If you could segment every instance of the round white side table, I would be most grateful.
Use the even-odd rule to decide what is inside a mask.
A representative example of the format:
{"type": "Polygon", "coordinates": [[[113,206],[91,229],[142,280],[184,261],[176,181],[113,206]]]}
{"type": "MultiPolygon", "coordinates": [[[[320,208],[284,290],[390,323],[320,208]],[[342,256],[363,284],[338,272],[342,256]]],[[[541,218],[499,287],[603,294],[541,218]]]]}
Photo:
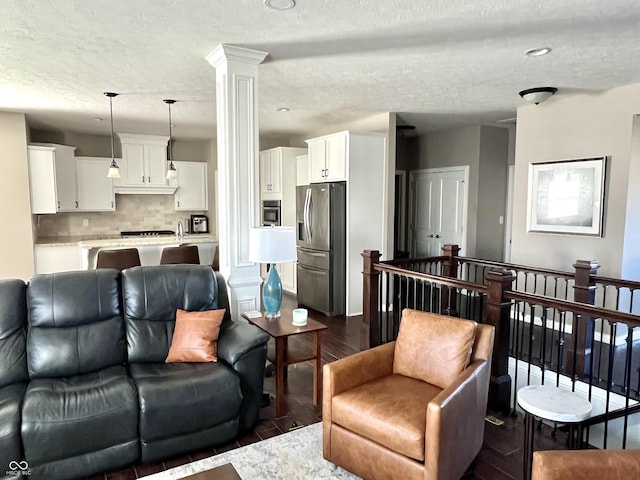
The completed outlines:
{"type": "Polygon", "coordinates": [[[575,448],[574,441],[574,430],[577,423],[577,431],[578,447],[582,437],[582,429],[579,423],[590,417],[592,407],[589,401],[576,393],[562,388],[548,385],[533,385],[520,388],[517,393],[517,402],[525,412],[524,459],[524,480],[530,480],[534,446],[535,420],[542,419],[569,425],[569,449],[575,448]]]}

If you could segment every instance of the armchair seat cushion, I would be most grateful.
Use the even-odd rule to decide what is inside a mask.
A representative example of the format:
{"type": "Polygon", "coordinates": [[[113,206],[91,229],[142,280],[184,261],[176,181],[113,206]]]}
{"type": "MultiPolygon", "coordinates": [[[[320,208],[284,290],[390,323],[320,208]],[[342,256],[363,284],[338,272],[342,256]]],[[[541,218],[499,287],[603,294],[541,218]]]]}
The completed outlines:
{"type": "Polygon", "coordinates": [[[134,386],[127,376],[124,366],[113,366],[99,371],[75,376],[59,378],[40,378],[32,379],[27,388],[22,413],[22,435],[25,451],[25,457],[31,466],[102,450],[115,445],[125,444],[137,439],[137,429],[138,407],[134,386]]]}
{"type": "Polygon", "coordinates": [[[166,438],[193,433],[213,427],[238,417],[242,398],[239,379],[231,367],[220,361],[216,363],[138,363],[129,365],[130,373],[137,387],[140,405],[140,436],[143,444],[166,438]]]}
{"type": "Polygon", "coordinates": [[[427,404],[443,390],[438,387],[406,376],[393,374],[377,379],[341,393],[332,398],[332,421],[352,432],[418,461],[425,461],[425,436],[427,404]]]}
{"type": "Polygon", "coordinates": [[[3,467],[6,470],[8,463],[13,460],[19,460],[21,457],[20,423],[21,425],[21,407],[25,390],[27,384],[22,382],[6,386],[0,388],[0,475],[3,467]]]}

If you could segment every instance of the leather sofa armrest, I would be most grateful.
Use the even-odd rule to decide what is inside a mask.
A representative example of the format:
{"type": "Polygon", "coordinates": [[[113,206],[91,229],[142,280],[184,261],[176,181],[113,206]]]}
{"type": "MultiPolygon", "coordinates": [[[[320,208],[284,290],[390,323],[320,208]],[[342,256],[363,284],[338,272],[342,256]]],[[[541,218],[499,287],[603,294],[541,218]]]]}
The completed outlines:
{"type": "Polygon", "coordinates": [[[231,365],[233,365],[245,354],[251,350],[266,344],[270,338],[269,335],[253,325],[237,322],[232,322],[225,327],[221,329],[218,341],[217,350],[217,356],[231,365]]]}
{"type": "Polygon", "coordinates": [[[482,360],[473,363],[449,386],[430,402],[427,408],[425,454],[425,479],[452,478],[460,478],[479,452],[483,441],[490,367],[490,362],[482,360]]]}
{"type": "Polygon", "coordinates": [[[613,478],[625,479],[640,478],[640,450],[564,450],[560,451],[544,451],[534,452],[533,457],[532,480],[599,480],[613,478]]]}
{"type": "Polygon", "coordinates": [[[383,376],[390,375],[393,371],[393,362],[395,346],[395,341],[354,354],[323,366],[323,400],[322,411],[323,433],[323,455],[325,459],[332,460],[330,451],[332,416],[331,408],[332,402],[332,397],[340,393],[383,376]]]}
{"type": "Polygon", "coordinates": [[[229,363],[239,377],[243,397],[240,412],[239,426],[241,430],[248,430],[254,427],[258,420],[264,380],[264,373],[269,335],[253,325],[237,322],[231,322],[221,330],[218,342],[218,348],[217,352],[219,359],[229,363]]]}

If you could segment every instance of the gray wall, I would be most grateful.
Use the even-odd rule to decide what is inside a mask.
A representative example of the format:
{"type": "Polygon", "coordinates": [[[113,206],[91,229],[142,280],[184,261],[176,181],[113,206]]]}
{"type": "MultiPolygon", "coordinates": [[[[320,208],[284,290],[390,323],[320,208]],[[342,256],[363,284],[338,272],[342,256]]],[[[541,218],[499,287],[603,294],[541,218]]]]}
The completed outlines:
{"type": "Polygon", "coordinates": [[[599,274],[609,276],[633,276],[626,270],[640,260],[637,251],[640,226],[636,220],[638,205],[635,191],[640,190],[640,178],[632,151],[632,132],[634,128],[634,115],[640,113],[640,83],[602,92],[576,95],[557,95],[537,106],[531,105],[519,107],[517,124],[512,254],[512,262],[566,270],[578,259],[597,260],[601,263],[599,274]],[[606,154],[609,158],[609,169],[605,186],[604,234],[602,238],[585,236],[535,233],[527,231],[527,196],[529,163],[534,162],[592,157],[606,154]]]}
{"type": "Polygon", "coordinates": [[[488,260],[502,261],[504,249],[504,222],[507,181],[509,131],[505,128],[482,126],[481,130],[478,181],[478,197],[476,247],[476,256],[488,260]],[[502,223],[499,222],[502,216],[502,223]]]}
{"type": "Polygon", "coordinates": [[[468,205],[468,213],[466,239],[467,245],[466,256],[474,256],[490,260],[502,260],[504,248],[504,225],[498,224],[500,215],[504,216],[509,152],[509,132],[507,128],[476,125],[432,133],[419,137],[418,160],[413,169],[426,169],[463,166],[469,166],[468,205]]]}

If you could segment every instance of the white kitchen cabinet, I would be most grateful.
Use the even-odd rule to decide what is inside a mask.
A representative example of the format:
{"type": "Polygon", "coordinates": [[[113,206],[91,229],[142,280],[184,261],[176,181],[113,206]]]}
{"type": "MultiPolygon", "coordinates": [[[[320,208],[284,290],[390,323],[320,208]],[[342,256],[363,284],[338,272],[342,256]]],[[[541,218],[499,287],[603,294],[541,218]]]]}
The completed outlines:
{"type": "Polygon", "coordinates": [[[305,148],[285,147],[278,147],[260,152],[260,182],[261,200],[281,200],[283,203],[287,198],[292,197],[294,204],[294,214],[295,212],[295,195],[296,173],[296,157],[307,152],[305,148]]]}
{"type": "Polygon", "coordinates": [[[55,144],[34,144],[28,146],[28,156],[31,206],[33,214],[50,214],[60,212],[77,211],[76,180],[74,157],[75,147],[55,144]]]}
{"type": "Polygon", "coordinates": [[[122,161],[120,165],[121,178],[120,185],[125,186],[152,187],[162,187],[167,186],[166,174],[167,168],[167,148],[169,137],[153,135],[118,133],[122,147],[122,161]]]}
{"type": "Polygon", "coordinates": [[[207,162],[200,162],[175,161],[173,162],[177,172],[177,178],[169,181],[169,184],[177,187],[174,197],[174,209],[177,211],[204,211],[208,209],[208,193],[207,162]]]}
{"type": "Polygon", "coordinates": [[[106,211],[115,211],[115,196],[113,186],[113,179],[107,177],[106,173],[111,162],[111,158],[93,157],[82,157],[80,156],[75,158],[77,185],[78,211],[91,211],[95,212],[106,211]]]}
{"type": "Polygon", "coordinates": [[[36,245],[34,248],[35,273],[38,274],[80,270],[82,269],[81,252],[79,245],[36,245]]]}
{"type": "Polygon", "coordinates": [[[267,194],[271,193],[275,194],[279,194],[281,190],[281,154],[278,148],[260,152],[260,182],[261,194],[267,194]]]}
{"type": "Polygon", "coordinates": [[[296,186],[305,186],[309,184],[309,158],[308,154],[306,155],[301,155],[296,157],[296,186]]]}
{"type": "Polygon", "coordinates": [[[307,140],[309,148],[309,183],[317,183],[333,181],[345,181],[347,178],[347,152],[349,132],[345,131],[334,134],[307,140]]]}

